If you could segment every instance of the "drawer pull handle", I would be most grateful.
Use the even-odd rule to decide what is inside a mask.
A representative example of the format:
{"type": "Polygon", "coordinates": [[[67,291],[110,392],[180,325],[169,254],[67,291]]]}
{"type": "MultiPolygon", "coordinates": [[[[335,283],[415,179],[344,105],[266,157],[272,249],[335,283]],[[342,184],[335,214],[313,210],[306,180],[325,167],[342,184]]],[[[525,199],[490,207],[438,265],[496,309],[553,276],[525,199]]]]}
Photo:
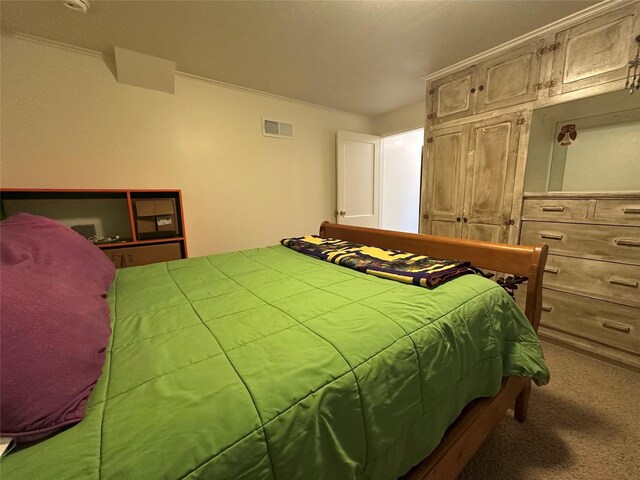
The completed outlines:
{"type": "Polygon", "coordinates": [[[625,207],[627,208],[623,208],[623,213],[626,214],[640,214],[640,207],[625,207]]]}
{"type": "Polygon", "coordinates": [[[616,239],[615,242],[618,246],[640,247],[640,240],[634,239],[616,239]]]}
{"type": "Polygon", "coordinates": [[[633,287],[638,289],[638,281],[631,279],[626,278],[622,277],[612,276],[609,279],[609,283],[614,284],[633,287]]]}
{"type": "Polygon", "coordinates": [[[630,333],[631,329],[631,327],[630,326],[617,323],[605,320],[606,321],[602,321],[602,326],[606,328],[622,332],[623,333],[630,333]]]}
{"type": "Polygon", "coordinates": [[[563,235],[561,234],[556,234],[544,232],[541,232],[540,235],[541,238],[546,239],[561,240],[563,239],[563,235]]]}
{"type": "Polygon", "coordinates": [[[544,272],[553,274],[557,274],[559,273],[559,269],[556,267],[545,267],[544,270],[544,272]]]}
{"type": "Polygon", "coordinates": [[[542,209],[543,212],[564,212],[564,206],[543,206],[542,209]]]}
{"type": "Polygon", "coordinates": [[[542,310],[546,312],[551,312],[553,308],[551,306],[545,305],[543,303],[542,308],[542,310]]]}

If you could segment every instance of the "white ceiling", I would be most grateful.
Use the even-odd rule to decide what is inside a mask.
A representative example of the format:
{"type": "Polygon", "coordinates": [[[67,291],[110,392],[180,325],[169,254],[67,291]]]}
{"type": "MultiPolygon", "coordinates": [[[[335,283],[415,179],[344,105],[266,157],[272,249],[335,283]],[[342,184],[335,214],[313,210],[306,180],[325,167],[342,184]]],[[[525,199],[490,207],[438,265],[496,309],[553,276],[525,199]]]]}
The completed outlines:
{"type": "Polygon", "coordinates": [[[132,1],[92,0],[87,14],[71,10],[58,1],[2,0],[0,16],[3,31],[20,32],[74,45],[112,55],[114,45],[174,61],[178,71],[354,113],[376,115],[420,101],[424,96],[423,76],[501,44],[592,5],[596,1],[552,0],[356,1],[132,1]]]}

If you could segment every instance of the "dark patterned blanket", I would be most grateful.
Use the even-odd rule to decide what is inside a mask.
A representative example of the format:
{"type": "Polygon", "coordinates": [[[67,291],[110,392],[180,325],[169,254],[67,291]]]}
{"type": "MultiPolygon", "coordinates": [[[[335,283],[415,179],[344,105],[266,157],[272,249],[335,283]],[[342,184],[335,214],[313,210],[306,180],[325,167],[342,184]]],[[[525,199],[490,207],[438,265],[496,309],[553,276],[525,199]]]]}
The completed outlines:
{"type": "Polygon", "coordinates": [[[342,240],[312,236],[289,238],[281,240],[282,245],[302,253],[333,263],[365,273],[406,283],[430,288],[453,278],[470,273],[480,273],[468,262],[449,259],[434,259],[430,257],[394,250],[368,246],[342,240]]]}

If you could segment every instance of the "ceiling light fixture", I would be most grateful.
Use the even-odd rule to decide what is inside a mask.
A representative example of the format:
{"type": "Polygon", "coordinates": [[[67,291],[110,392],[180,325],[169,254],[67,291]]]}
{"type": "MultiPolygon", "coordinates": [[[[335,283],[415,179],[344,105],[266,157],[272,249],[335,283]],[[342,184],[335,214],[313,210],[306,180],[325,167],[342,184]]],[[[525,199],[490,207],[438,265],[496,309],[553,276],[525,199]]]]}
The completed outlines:
{"type": "Polygon", "coordinates": [[[86,14],[88,10],[90,5],[88,0],[63,0],[63,4],[67,7],[74,10],[81,11],[86,14]]]}

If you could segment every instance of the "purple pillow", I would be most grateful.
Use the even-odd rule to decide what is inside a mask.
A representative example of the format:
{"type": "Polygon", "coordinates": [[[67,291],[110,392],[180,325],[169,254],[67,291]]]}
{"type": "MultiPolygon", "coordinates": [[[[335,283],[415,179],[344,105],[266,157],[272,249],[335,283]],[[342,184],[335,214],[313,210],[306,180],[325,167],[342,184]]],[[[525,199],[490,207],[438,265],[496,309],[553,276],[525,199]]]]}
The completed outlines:
{"type": "Polygon", "coordinates": [[[29,441],[50,435],[65,426],[79,422],[84,417],[88,398],[101,373],[110,333],[109,308],[106,299],[108,288],[115,275],[115,268],[104,253],[76,232],[48,218],[19,213],[0,223],[0,436],[16,437],[18,441],[29,441]]]}

